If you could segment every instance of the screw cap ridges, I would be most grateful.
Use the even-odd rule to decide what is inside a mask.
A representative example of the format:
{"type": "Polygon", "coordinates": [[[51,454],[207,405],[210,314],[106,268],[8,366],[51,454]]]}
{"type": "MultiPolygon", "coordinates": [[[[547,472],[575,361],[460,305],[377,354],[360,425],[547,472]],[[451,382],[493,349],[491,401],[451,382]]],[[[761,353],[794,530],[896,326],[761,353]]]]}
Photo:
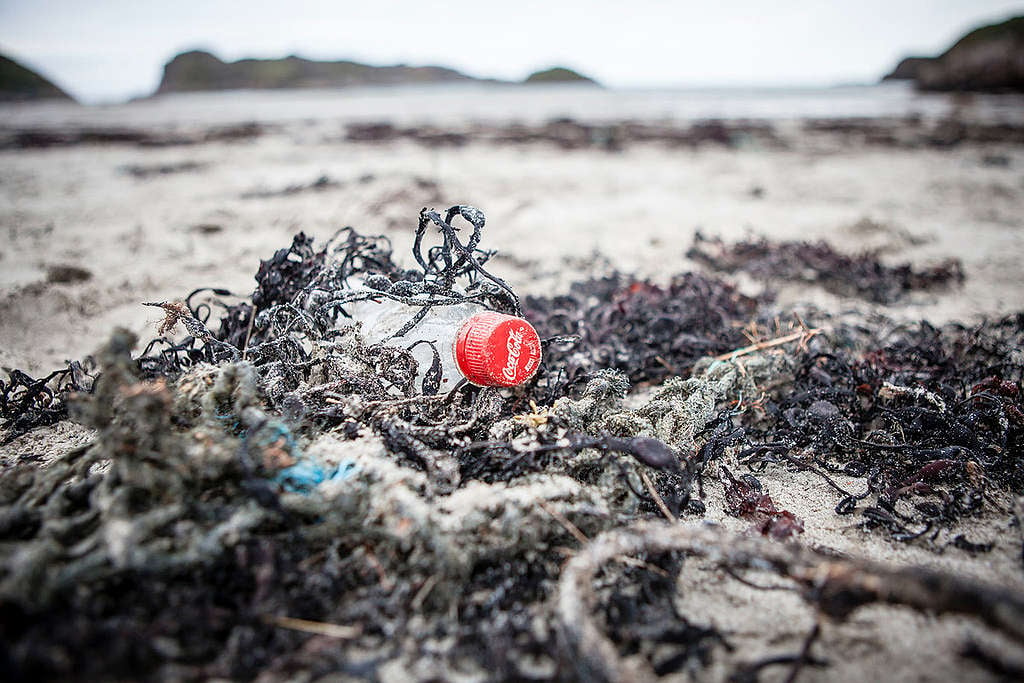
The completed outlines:
{"type": "Polygon", "coordinates": [[[522,318],[485,310],[466,319],[457,336],[454,351],[456,361],[461,372],[471,383],[481,386],[515,386],[529,380],[537,371],[541,358],[541,349],[539,336],[531,324],[522,318]]]}

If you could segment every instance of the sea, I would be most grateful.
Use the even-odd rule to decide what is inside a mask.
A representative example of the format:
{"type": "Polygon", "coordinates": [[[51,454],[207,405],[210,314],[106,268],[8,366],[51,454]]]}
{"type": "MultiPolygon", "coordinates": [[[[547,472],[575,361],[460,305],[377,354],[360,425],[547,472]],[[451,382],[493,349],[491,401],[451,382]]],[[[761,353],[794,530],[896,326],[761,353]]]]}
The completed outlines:
{"type": "Polygon", "coordinates": [[[887,82],[883,84],[788,88],[775,87],[745,88],[613,89],[571,84],[531,86],[478,83],[443,85],[368,87],[327,89],[229,91],[164,95],[115,104],[85,105],[57,102],[0,105],[0,128],[165,127],[211,126],[254,122],[263,124],[389,122],[400,125],[429,124],[442,126],[518,122],[531,124],[565,117],[590,122],[633,120],[679,123],[707,120],[785,121],[810,119],[919,117],[925,120],[954,116],[974,122],[1024,124],[1024,95],[957,95],[917,92],[908,82],[887,82]]]}

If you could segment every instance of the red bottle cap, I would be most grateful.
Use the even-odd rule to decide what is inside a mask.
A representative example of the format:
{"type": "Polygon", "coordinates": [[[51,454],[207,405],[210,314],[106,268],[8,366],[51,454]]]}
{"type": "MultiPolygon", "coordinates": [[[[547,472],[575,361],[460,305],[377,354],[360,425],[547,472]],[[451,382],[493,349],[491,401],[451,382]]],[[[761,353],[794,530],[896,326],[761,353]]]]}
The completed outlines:
{"type": "Polygon", "coordinates": [[[540,338],[532,325],[522,318],[490,311],[485,311],[471,316],[462,326],[457,336],[454,349],[455,359],[462,374],[472,383],[479,386],[515,386],[529,380],[537,371],[541,358],[540,338]]]}

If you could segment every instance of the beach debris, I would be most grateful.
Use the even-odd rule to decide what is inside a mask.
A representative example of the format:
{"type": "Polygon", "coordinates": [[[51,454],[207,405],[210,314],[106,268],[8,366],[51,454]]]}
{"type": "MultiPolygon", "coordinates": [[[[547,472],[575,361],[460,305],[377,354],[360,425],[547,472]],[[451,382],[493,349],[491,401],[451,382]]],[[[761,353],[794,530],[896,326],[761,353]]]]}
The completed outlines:
{"type": "Polygon", "coordinates": [[[185,129],[166,128],[86,127],[24,127],[0,131],[0,149],[27,149],[92,145],[128,144],[143,147],[165,147],[191,145],[213,142],[235,142],[259,137],[270,129],[269,125],[251,122],[246,123],[185,129]]]}
{"type": "Polygon", "coordinates": [[[223,232],[225,228],[222,224],[216,223],[209,222],[205,223],[198,223],[189,227],[189,231],[203,235],[214,235],[223,232]]]}
{"type": "Polygon", "coordinates": [[[470,302],[438,306],[431,305],[438,297],[425,293],[410,298],[417,303],[406,303],[384,298],[354,301],[346,306],[347,319],[338,324],[359,324],[362,337],[367,344],[386,344],[405,347],[417,362],[415,385],[424,395],[446,393],[465,381],[481,386],[517,386],[530,380],[538,369],[541,359],[541,342],[536,330],[523,318],[492,311],[470,302]]]}
{"type": "Polygon", "coordinates": [[[886,266],[872,252],[849,256],[836,251],[825,242],[776,242],[763,238],[726,245],[721,239],[707,237],[697,231],[687,257],[720,272],[744,272],[767,283],[791,281],[815,284],[834,294],[859,298],[882,304],[894,303],[913,291],[928,291],[961,284],[965,277],[958,259],[948,259],[926,268],[916,268],[908,263],[886,266]]]}
{"type": "Polygon", "coordinates": [[[0,660],[19,677],[275,678],[313,671],[358,677],[549,679],[660,675],[713,668],[743,676],[772,665],[826,666],[813,630],[792,653],[749,663],[731,635],[679,612],[674,597],[693,567],[685,555],[710,557],[728,573],[771,570],[786,578],[819,612],[839,620],[864,603],[889,602],[937,612],[965,610],[1019,640],[1016,596],[1002,612],[1006,591],[939,573],[897,572],[768,540],[799,540],[802,521],[777,505],[761,484],[779,468],[821,479],[834,493],[837,515],[857,514],[864,530],[939,550],[975,554],[1011,540],[978,538],[960,523],[976,515],[1005,515],[1024,492],[1023,314],[974,326],[899,325],[878,316],[851,324],[812,310],[794,316],[710,276],[688,273],[658,285],[615,273],[576,284],[566,294],[524,299],[489,269],[492,253],[481,248],[484,216],[470,206],[424,211],[416,224],[412,268],[396,262],[387,240],[345,229],[320,248],[304,233],[260,264],[250,298],[217,288],[199,288],[178,301],[151,302],[164,313],[156,338],[136,353],[134,334],[116,330],[95,360],[37,379],[13,369],[0,384],[0,416],[7,441],[71,415],[97,435],[92,443],[52,455],[45,469],[24,462],[0,471],[0,660]],[[543,337],[542,366],[529,382],[510,388],[463,385],[443,393],[426,391],[409,346],[368,342],[346,316],[354,304],[375,298],[429,310],[472,302],[494,312],[528,317],[543,337]],[[732,513],[752,521],[756,534],[738,538],[694,523],[702,517],[732,513]],[[631,385],[649,384],[644,395],[626,400],[631,385]],[[96,658],[95,642],[113,643],[96,658]]]}
{"type": "MultiPolygon", "coordinates": [[[[925,567],[893,569],[879,563],[843,558],[795,544],[780,544],[756,537],[732,535],[713,525],[680,524],[646,521],[608,532],[594,539],[569,561],[560,577],[556,598],[559,632],[569,648],[566,664],[572,666],[581,680],[618,681],[656,681],[661,674],[647,658],[624,655],[595,618],[600,599],[596,573],[624,557],[637,555],[677,557],[679,553],[706,558],[729,573],[746,570],[771,572],[790,580],[803,599],[834,620],[843,621],[860,607],[876,603],[898,605],[932,614],[967,614],[1020,642],[1024,640],[1024,599],[1018,592],[925,567]]],[[[816,628],[797,658],[784,662],[792,664],[791,679],[807,661],[809,646],[816,635],[816,628]]],[[[607,576],[600,583],[609,585],[607,576]]]]}
{"type": "Polygon", "coordinates": [[[290,184],[280,189],[256,189],[244,192],[239,196],[243,199],[271,198],[296,195],[307,192],[318,192],[343,187],[342,183],[333,179],[324,173],[311,182],[290,184]]]}
{"type": "Polygon", "coordinates": [[[755,529],[761,534],[777,540],[783,540],[804,531],[803,521],[787,510],[779,510],[769,494],[763,490],[761,483],[752,474],[744,474],[737,478],[723,465],[719,467],[724,488],[728,514],[753,521],[755,529]]]}
{"type": "Polygon", "coordinates": [[[192,172],[202,170],[206,168],[207,164],[194,161],[180,161],[178,162],[163,163],[143,165],[145,164],[132,164],[119,167],[120,172],[138,179],[148,179],[152,177],[192,172]]]}
{"type": "Polygon", "coordinates": [[[46,272],[46,282],[51,283],[64,284],[84,282],[89,280],[93,277],[93,273],[89,270],[79,266],[68,264],[55,264],[47,267],[46,272]]]}

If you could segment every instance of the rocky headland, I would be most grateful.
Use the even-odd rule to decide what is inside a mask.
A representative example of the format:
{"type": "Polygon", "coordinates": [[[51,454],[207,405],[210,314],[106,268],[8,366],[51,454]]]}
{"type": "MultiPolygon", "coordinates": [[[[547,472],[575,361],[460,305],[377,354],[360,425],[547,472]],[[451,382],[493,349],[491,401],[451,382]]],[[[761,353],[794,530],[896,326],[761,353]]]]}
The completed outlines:
{"type": "MultiPolygon", "coordinates": [[[[162,79],[156,91],[156,95],[171,93],[247,89],[322,88],[476,82],[513,84],[516,82],[473,77],[451,68],[439,66],[412,66],[406,65],[378,66],[351,61],[316,61],[294,56],[277,59],[244,59],[228,63],[208,52],[195,50],[179,54],[165,65],[162,79]]],[[[576,82],[597,85],[594,80],[571,69],[557,66],[530,74],[523,82],[531,84],[576,82]]]]}
{"type": "Polygon", "coordinates": [[[183,92],[247,89],[310,88],[324,88],[366,85],[389,85],[462,82],[477,80],[453,69],[436,66],[374,66],[351,61],[314,61],[295,56],[278,59],[244,59],[233,62],[224,62],[213,54],[202,51],[190,51],[178,55],[165,65],[163,76],[155,94],[183,92]]]}
{"type": "Polygon", "coordinates": [[[11,102],[49,99],[74,100],[70,95],[46,78],[21,64],[5,56],[0,55],[0,102],[11,102]]]}
{"type": "Polygon", "coordinates": [[[929,91],[977,91],[981,92],[1024,91],[1024,16],[1018,16],[1000,23],[980,27],[962,37],[941,55],[934,57],[909,57],[901,60],[894,70],[885,76],[883,80],[913,80],[918,89],[929,91]]]}
{"type": "Polygon", "coordinates": [[[911,56],[902,59],[893,70],[882,78],[883,81],[902,80],[915,80],[924,66],[935,62],[938,58],[923,56],[911,56]]]}

